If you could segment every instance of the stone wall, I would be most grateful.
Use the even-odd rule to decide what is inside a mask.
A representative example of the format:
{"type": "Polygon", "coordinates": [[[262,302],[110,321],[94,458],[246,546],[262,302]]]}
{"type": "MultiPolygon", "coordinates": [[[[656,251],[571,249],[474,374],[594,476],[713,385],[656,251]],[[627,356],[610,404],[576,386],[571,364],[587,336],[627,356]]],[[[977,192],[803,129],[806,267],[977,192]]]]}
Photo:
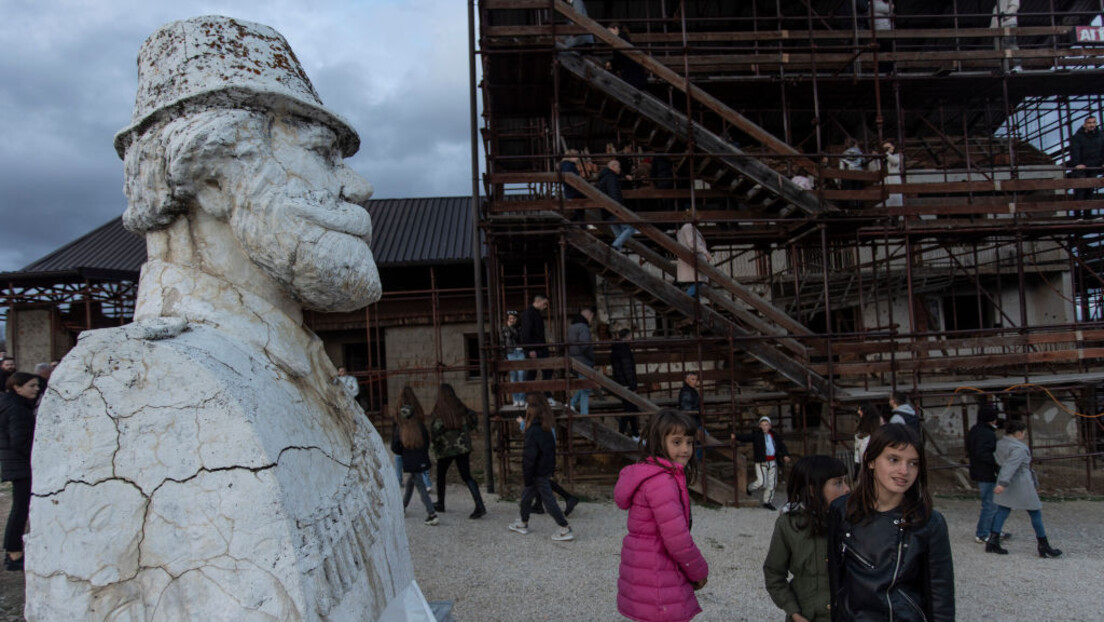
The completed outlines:
{"type": "Polygon", "coordinates": [[[54,307],[13,307],[9,315],[8,322],[10,355],[14,357],[20,371],[32,372],[37,363],[48,362],[54,359],[52,343],[53,342],[52,317],[55,312],[54,307]]]}

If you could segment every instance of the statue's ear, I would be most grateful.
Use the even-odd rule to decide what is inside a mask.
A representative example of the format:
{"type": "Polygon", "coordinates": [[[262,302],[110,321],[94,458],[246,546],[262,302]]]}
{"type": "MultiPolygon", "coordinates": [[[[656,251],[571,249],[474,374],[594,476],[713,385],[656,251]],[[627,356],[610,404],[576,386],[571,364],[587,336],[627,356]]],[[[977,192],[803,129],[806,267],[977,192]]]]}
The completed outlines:
{"type": "Polygon", "coordinates": [[[221,121],[211,115],[205,115],[197,123],[182,127],[166,147],[167,151],[165,160],[166,174],[172,193],[174,202],[183,206],[197,205],[217,218],[226,219],[229,215],[229,202],[226,195],[228,179],[232,178],[238,165],[235,157],[238,123],[221,121]]]}

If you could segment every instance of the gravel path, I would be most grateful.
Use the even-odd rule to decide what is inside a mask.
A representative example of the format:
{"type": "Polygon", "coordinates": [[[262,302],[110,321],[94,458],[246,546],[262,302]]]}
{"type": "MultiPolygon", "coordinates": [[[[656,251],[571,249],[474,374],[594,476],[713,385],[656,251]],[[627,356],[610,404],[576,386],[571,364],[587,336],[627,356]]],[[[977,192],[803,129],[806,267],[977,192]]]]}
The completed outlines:
{"type": "MultiPolygon", "coordinates": [[[[517,514],[517,505],[487,494],[489,514],[480,520],[467,519],[472,504],[466,490],[451,486],[448,497],[453,504],[436,528],[423,525],[421,512],[412,504],[406,517],[418,582],[430,600],[454,600],[454,617],[461,622],[622,621],[616,610],[616,580],[626,515],[611,502],[581,503],[570,518],[577,540],[565,543],[550,541],[555,523],[545,515],[532,516],[527,537],[506,530],[517,514]]],[[[1044,518],[1051,543],[1066,553],[1061,559],[1039,559],[1026,512],[1014,512],[1004,527],[1016,536],[1006,543],[1009,556],[988,555],[972,540],[978,505],[974,500],[938,498],[935,503],[950,525],[955,567],[958,621],[995,621],[1104,620],[1104,600],[1099,583],[1104,574],[1104,501],[1073,501],[1044,503],[1044,518]]],[[[693,534],[710,565],[710,582],[698,595],[703,611],[695,621],[781,621],[783,617],[764,590],[761,568],[776,514],[762,509],[730,508],[712,509],[695,505],[693,534]]]]}

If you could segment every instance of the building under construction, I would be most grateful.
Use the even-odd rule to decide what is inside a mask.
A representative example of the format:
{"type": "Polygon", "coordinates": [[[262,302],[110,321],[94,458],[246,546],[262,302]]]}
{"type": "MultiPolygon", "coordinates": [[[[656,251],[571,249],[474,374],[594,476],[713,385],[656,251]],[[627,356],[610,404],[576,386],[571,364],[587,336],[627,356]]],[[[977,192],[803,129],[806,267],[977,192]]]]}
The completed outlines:
{"type": "MultiPolygon", "coordinates": [[[[1027,420],[1032,447],[1052,487],[1091,488],[1101,446],[1102,347],[1101,179],[1072,166],[1071,137],[1104,104],[1104,41],[1099,0],[1024,0],[1019,3],[961,0],[951,2],[836,0],[573,0],[480,0],[472,55],[481,66],[482,121],[477,132],[486,159],[481,224],[487,248],[489,322],[495,327],[538,294],[547,294],[550,358],[509,362],[494,330],[489,331],[494,410],[507,414],[511,391],[552,391],[557,400],[589,387],[607,398],[592,400],[589,416],[565,407],[560,444],[568,477],[585,477],[588,454],[633,453],[636,447],[609,419],[633,404],[643,413],[674,404],[685,370],[702,370],[704,427],[724,445],[706,453],[707,473],[701,492],[718,502],[739,502],[744,474],[740,449],[727,438],[768,414],[800,451],[848,452],[858,403],[902,391],[921,409],[931,463],[961,474],[962,438],[982,401],[994,401],[1005,417],[1027,420]],[[597,306],[597,365],[592,369],[564,355],[567,325],[579,306],[597,306]],[[607,377],[604,355],[618,329],[629,328],[639,372],[637,392],[629,391],[607,377]],[[596,177],[612,158],[623,168],[619,199],[600,189],[596,177]],[[551,378],[511,384],[505,374],[526,367],[554,370],[551,378]],[[695,252],[675,234],[688,223],[702,234],[709,253],[695,252]],[[638,231],[619,251],[610,244],[626,224],[638,231]]],[[[506,415],[497,438],[501,467],[509,471],[519,436],[506,415]]],[[[610,482],[617,469],[595,469],[610,482]]]]}
{"type": "MultiPolygon", "coordinates": [[[[674,406],[686,370],[701,372],[704,425],[718,443],[705,452],[706,474],[697,491],[718,503],[742,503],[747,447],[727,440],[768,414],[795,453],[849,453],[858,404],[902,390],[920,407],[932,466],[964,478],[962,440],[982,399],[996,402],[1005,417],[1025,419],[1044,486],[1099,490],[1104,370],[1101,179],[1072,169],[1071,137],[1103,104],[1101,0],[1023,0],[1014,15],[1009,2],[977,1],[883,3],[866,1],[472,0],[472,61],[481,67],[482,121],[473,118],[473,151],[481,149],[487,166],[477,198],[386,199],[368,202],[385,297],[365,309],[343,314],[306,313],[305,320],[323,339],[330,357],[360,380],[362,405],[386,437],[399,388],[409,383],[429,410],[440,382],[450,382],[469,405],[485,403],[490,484],[515,489],[520,439],[510,393],[547,390],[560,402],[581,389],[594,390],[588,414],[559,407],[561,472],[570,483],[610,483],[639,448],[612,419],[635,408],[642,422],[659,407],[674,406]],[[523,311],[537,293],[551,298],[545,320],[551,357],[509,361],[499,333],[508,311],[523,311]],[[598,364],[590,368],[564,355],[569,319],[586,305],[599,309],[592,329],[598,364]],[[628,328],[638,373],[637,390],[628,391],[609,376],[611,339],[628,328]],[[595,177],[613,159],[630,175],[613,190],[595,177]],[[695,253],[678,231],[699,231],[709,253],[695,253]],[[628,224],[639,232],[615,252],[612,233],[628,224]],[[534,379],[511,382],[509,373],[533,370],[534,379]]],[[[8,346],[24,368],[65,355],[80,331],[129,322],[145,244],[113,221],[16,272],[0,275],[0,305],[7,307],[8,346]]]]}

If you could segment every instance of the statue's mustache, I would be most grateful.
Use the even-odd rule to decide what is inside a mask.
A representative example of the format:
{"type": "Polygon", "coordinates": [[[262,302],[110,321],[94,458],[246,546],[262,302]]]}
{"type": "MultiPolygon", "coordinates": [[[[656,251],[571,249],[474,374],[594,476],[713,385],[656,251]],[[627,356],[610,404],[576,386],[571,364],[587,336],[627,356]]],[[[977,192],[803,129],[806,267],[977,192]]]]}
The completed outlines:
{"type": "Polygon", "coordinates": [[[283,197],[280,203],[292,213],[325,229],[360,237],[370,243],[372,232],[371,219],[366,209],[358,205],[340,200],[331,193],[325,192],[312,192],[300,197],[283,197]]]}

